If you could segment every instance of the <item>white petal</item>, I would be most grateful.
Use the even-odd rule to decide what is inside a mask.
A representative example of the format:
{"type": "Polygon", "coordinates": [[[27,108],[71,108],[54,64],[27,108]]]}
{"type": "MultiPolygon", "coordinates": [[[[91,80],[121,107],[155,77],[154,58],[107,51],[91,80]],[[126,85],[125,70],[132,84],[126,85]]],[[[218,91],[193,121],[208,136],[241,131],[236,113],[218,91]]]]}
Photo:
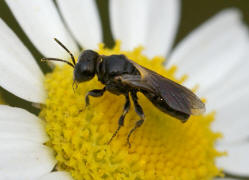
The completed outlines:
{"type": "Polygon", "coordinates": [[[230,144],[244,139],[249,137],[249,130],[248,132],[249,127],[248,116],[247,110],[249,106],[249,87],[247,83],[249,76],[248,70],[249,68],[249,64],[248,57],[249,59],[249,54],[236,66],[221,80],[215,83],[208,91],[201,94],[208,99],[206,105],[207,111],[216,110],[217,114],[216,119],[212,126],[215,131],[219,131],[223,133],[224,137],[222,143],[226,144],[230,144]]]}
{"type": "Polygon", "coordinates": [[[241,91],[246,88],[248,88],[248,84],[246,83],[249,78],[249,71],[248,73],[249,65],[249,60],[248,62],[249,57],[249,53],[247,53],[244,57],[243,56],[239,62],[222,78],[218,81],[214,83],[211,87],[204,91],[200,90],[201,95],[208,98],[208,104],[209,102],[213,105],[210,107],[214,108],[221,107],[223,103],[224,104],[231,99],[235,98],[239,95],[241,95],[241,91]],[[226,97],[225,99],[223,98],[226,97]]]}
{"type": "Polygon", "coordinates": [[[218,146],[218,149],[224,151],[224,150],[227,151],[228,154],[229,155],[221,158],[218,158],[217,162],[218,166],[224,168],[225,171],[230,173],[233,174],[241,176],[249,176],[249,158],[248,154],[249,150],[249,143],[243,143],[245,144],[240,144],[233,146],[218,146]]]}
{"type": "Polygon", "coordinates": [[[56,162],[53,156],[51,149],[45,146],[40,144],[26,143],[23,142],[21,146],[19,145],[13,144],[8,146],[0,147],[0,167],[1,171],[0,175],[0,179],[19,179],[17,180],[31,179],[39,177],[51,171],[55,165],[56,162]]]}
{"type": "Polygon", "coordinates": [[[64,0],[57,0],[58,5],[61,10],[63,16],[71,31],[76,38],[78,40],[82,47],[90,49],[96,49],[98,44],[102,41],[102,34],[100,21],[96,5],[95,6],[95,1],[89,0],[76,0],[72,1],[64,0]]]}
{"type": "Polygon", "coordinates": [[[45,97],[45,91],[43,85],[43,80],[44,76],[32,56],[26,48],[20,41],[17,37],[7,26],[0,18],[0,78],[0,86],[19,97],[20,97],[29,101],[40,103],[44,101],[45,97]]]}
{"type": "Polygon", "coordinates": [[[171,47],[175,36],[178,24],[180,11],[180,1],[176,0],[155,0],[153,1],[149,0],[143,1],[145,0],[121,0],[117,1],[113,0],[110,3],[110,14],[112,30],[115,38],[121,40],[123,48],[129,50],[140,45],[146,46],[145,52],[148,56],[163,55],[167,55],[167,54],[171,47]]]}
{"type": "Polygon", "coordinates": [[[43,55],[53,57],[59,57],[64,58],[68,54],[62,48],[53,41],[53,38],[57,38],[70,49],[73,53],[78,52],[77,46],[73,40],[64,26],[57,11],[53,1],[49,0],[6,0],[7,3],[14,15],[18,22],[21,26],[27,35],[33,43],[43,55]]]}
{"type": "Polygon", "coordinates": [[[43,176],[40,178],[38,179],[41,180],[73,180],[73,179],[70,175],[70,174],[66,172],[62,172],[60,171],[58,172],[52,172],[48,174],[43,176]]]}
{"type": "Polygon", "coordinates": [[[189,76],[189,80],[184,84],[189,87],[193,87],[197,83],[201,85],[201,89],[204,90],[212,86],[216,82],[223,78],[242,58],[246,54],[244,54],[248,49],[248,44],[249,40],[248,35],[248,31],[245,25],[241,22],[241,18],[240,14],[237,10],[231,9],[220,13],[204,24],[201,27],[194,31],[179,44],[174,51],[170,57],[168,65],[177,64],[179,67],[179,71],[178,76],[187,73],[189,76]]]}
{"type": "Polygon", "coordinates": [[[19,108],[15,108],[4,105],[0,105],[0,168],[1,172],[0,175],[0,179],[26,179],[35,178],[40,176],[46,174],[52,170],[56,162],[53,156],[52,150],[41,144],[48,140],[44,130],[43,123],[34,115],[24,110],[19,108]]]}
{"type": "Polygon", "coordinates": [[[172,47],[175,37],[177,30],[180,17],[180,1],[176,0],[157,0],[157,2],[153,1],[149,1],[152,2],[149,8],[150,13],[148,19],[146,30],[147,31],[145,44],[144,45],[145,49],[145,53],[150,57],[157,55],[167,56],[172,47]]]}
{"type": "MultiPolygon", "coordinates": [[[[227,103],[220,107],[215,108],[217,113],[216,118],[212,126],[212,128],[216,131],[221,131],[223,135],[222,144],[231,144],[240,141],[249,137],[249,130],[248,132],[249,126],[248,116],[249,98],[249,87],[246,92],[242,92],[236,97],[227,101],[227,103]]],[[[211,102],[206,105],[212,106],[215,102],[211,102]]],[[[223,98],[229,97],[225,95],[223,98]]],[[[221,98],[220,99],[222,102],[221,98]]]]}
{"type": "Polygon", "coordinates": [[[15,108],[4,105],[0,105],[0,142],[3,140],[13,140],[17,141],[24,140],[30,141],[38,143],[43,143],[47,141],[48,139],[47,134],[46,136],[44,124],[39,118],[25,110],[19,108],[15,108]]]}

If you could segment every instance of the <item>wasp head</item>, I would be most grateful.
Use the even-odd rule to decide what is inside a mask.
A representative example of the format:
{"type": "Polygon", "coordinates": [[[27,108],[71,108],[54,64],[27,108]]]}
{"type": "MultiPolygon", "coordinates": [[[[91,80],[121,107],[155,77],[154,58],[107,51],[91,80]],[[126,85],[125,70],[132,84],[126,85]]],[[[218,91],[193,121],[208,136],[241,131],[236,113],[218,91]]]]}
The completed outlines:
{"type": "Polygon", "coordinates": [[[96,52],[92,50],[84,50],[80,55],[78,59],[78,61],[74,68],[74,81],[78,82],[82,82],[90,80],[95,76],[96,70],[96,66],[99,56],[100,55],[96,52]]]}

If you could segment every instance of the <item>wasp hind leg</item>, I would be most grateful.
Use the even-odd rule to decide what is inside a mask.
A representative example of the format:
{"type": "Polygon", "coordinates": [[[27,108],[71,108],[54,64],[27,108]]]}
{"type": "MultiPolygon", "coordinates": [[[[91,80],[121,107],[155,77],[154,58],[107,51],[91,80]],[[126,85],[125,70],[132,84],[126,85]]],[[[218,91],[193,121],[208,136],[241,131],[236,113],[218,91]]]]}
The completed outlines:
{"type": "Polygon", "coordinates": [[[111,138],[108,142],[107,144],[110,144],[113,139],[117,134],[120,129],[124,124],[124,120],[126,115],[128,112],[130,107],[130,103],[129,94],[126,94],[125,97],[126,97],[126,101],[124,107],[123,112],[119,119],[118,123],[118,127],[114,133],[111,138]]]}
{"type": "Polygon", "coordinates": [[[130,137],[133,132],[139,127],[143,124],[145,118],[142,107],[140,106],[138,102],[138,98],[136,92],[132,91],[131,94],[132,99],[134,103],[136,113],[140,116],[140,120],[137,121],[134,128],[130,130],[130,131],[127,137],[127,142],[129,146],[130,149],[131,146],[130,141],[130,137]]]}

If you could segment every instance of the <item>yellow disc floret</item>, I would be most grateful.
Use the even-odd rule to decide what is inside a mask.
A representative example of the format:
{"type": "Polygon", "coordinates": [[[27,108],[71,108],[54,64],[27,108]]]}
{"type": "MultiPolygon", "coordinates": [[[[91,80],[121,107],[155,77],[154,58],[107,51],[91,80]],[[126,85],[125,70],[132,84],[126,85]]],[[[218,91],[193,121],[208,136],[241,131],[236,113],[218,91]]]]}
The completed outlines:
{"type": "Polygon", "coordinates": [[[0,94],[0,104],[5,104],[1,91],[0,94]]]}
{"type": "MultiPolygon", "coordinates": [[[[46,130],[50,138],[47,145],[53,148],[56,158],[58,162],[56,168],[58,170],[65,170],[71,173],[74,178],[78,180],[119,179],[139,180],[145,179],[152,180],[156,179],[177,180],[191,180],[210,179],[220,174],[220,170],[215,166],[215,158],[221,155],[214,147],[214,143],[220,135],[210,130],[210,125],[214,118],[214,113],[201,116],[193,116],[184,124],[162,112],[153,106],[151,102],[139,93],[139,101],[145,113],[145,121],[143,125],[135,131],[130,140],[131,144],[131,148],[128,147],[126,140],[128,134],[139,118],[132,105],[125,119],[124,125],[110,144],[106,145],[118,126],[118,120],[122,112],[125,99],[123,96],[117,96],[108,92],[99,98],[94,98],[90,97],[90,106],[86,108],[84,98],[86,93],[90,90],[103,88],[104,85],[99,82],[96,77],[89,82],[81,83],[75,93],[72,88],[73,78],[73,69],[66,65],[62,67],[56,67],[54,71],[46,76],[45,83],[48,95],[45,106],[43,107],[40,115],[46,122],[46,130]]],[[[162,65],[164,59],[161,57],[155,57],[151,60],[142,54],[142,48],[138,48],[131,51],[121,51],[119,43],[112,49],[107,49],[101,44],[98,51],[101,54],[109,55],[114,54],[124,54],[130,59],[144,66],[157,72],[162,75],[179,83],[183,82],[185,78],[179,79],[174,79],[174,74],[176,67],[165,69],[162,65]]]]}

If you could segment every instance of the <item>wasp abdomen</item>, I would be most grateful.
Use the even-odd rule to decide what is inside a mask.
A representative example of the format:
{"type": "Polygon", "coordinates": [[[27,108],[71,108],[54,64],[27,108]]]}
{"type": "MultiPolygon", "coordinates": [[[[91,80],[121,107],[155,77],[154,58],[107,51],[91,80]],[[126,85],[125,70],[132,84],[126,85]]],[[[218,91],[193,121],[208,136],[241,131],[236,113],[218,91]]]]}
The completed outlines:
{"type": "Polygon", "coordinates": [[[172,116],[177,118],[183,122],[186,122],[190,116],[190,115],[183,112],[178,111],[170,107],[165,100],[161,97],[149,92],[142,90],[141,91],[155,106],[162,111],[172,116]]]}

